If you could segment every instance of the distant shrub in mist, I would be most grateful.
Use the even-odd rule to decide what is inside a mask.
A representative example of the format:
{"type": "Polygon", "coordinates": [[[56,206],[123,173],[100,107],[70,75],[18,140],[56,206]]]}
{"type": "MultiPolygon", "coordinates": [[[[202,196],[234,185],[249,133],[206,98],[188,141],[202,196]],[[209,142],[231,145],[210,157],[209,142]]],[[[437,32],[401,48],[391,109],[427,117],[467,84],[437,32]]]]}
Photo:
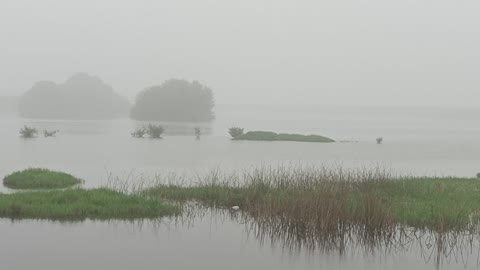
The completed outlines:
{"type": "Polygon", "coordinates": [[[194,132],[197,139],[200,139],[201,133],[201,129],[197,127],[198,128],[194,128],[194,132]]]}
{"type": "Polygon", "coordinates": [[[233,127],[229,129],[229,133],[232,138],[234,138],[243,134],[244,133],[244,129],[242,128],[237,127],[233,127]]]}
{"type": "Polygon", "coordinates": [[[38,134],[38,130],[35,128],[29,127],[25,125],[23,128],[21,128],[19,132],[21,137],[24,138],[33,138],[38,134]]]}
{"type": "Polygon", "coordinates": [[[55,137],[56,135],[59,131],[59,130],[50,131],[46,130],[44,130],[44,137],[55,137]]]}
{"type": "Polygon", "coordinates": [[[146,128],[139,128],[141,129],[137,129],[131,133],[132,137],[137,138],[143,138],[146,133],[147,135],[147,131],[146,128]]]}
{"type": "Polygon", "coordinates": [[[146,129],[146,133],[152,138],[161,138],[161,136],[164,132],[165,130],[162,126],[158,125],[149,124],[146,129]]]}

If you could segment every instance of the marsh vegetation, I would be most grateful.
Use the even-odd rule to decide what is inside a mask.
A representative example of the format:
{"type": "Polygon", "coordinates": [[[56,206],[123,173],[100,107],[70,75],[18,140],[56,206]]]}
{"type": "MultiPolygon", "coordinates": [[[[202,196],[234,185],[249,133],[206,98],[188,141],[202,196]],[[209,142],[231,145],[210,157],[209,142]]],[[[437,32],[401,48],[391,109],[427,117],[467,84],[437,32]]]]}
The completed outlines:
{"type": "Polygon", "coordinates": [[[352,171],[342,169],[314,168],[280,168],[263,168],[250,171],[241,176],[231,175],[222,176],[218,173],[212,174],[198,184],[189,186],[160,184],[143,192],[150,197],[184,202],[195,201],[211,207],[224,208],[239,206],[241,210],[258,219],[269,220],[270,224],[282,223],[287,224],[289,229],[300,230],[304,233],[335,231],[339,228],[359,227],[377,231],[388,231],[399,226],[440,231],[450,231],[477,230],[476,221],[472,223],[471,214],[480,208],[480,198],[477,193],[480,188],[480,183],[476,179],[458,178],[394,177],[381,169],[352,171]]]}
{"type": "MultiPolygon", "coordinates": [[[[0,194],[0,216],[15,219],[25,218],[59,220],[110,219],[146,219],[168,216],[190,218],[203,209],[227,213],[235,220],[245,225],[249,231],[262,241],[268,238],[288,247],[345,251],[347,247],[360,245],[368,249],[387,248],[406,245],[425,236],[438,235],[438,245],[445,247],[444,241],[449,241],[460,235],[473,235],[480,232],[479,198],[480,182],[473,178],[397,177],[380,168],[357,170],[323,167],[281,166],[256,168],[240,173],[224,174],[216,170],[194,181],[187,181],[194,184],[182,185],[182,178],[170,178],[166,184],[163,177],[149,183],[136,181],[137,186],[129,186],[125,183],[112,181],[110,186],[89,190],[77,188],[63,190],[33,191],[9,194],[0,194]]],[[[438,249],[439,254],[445,255],[438,249]]]]}

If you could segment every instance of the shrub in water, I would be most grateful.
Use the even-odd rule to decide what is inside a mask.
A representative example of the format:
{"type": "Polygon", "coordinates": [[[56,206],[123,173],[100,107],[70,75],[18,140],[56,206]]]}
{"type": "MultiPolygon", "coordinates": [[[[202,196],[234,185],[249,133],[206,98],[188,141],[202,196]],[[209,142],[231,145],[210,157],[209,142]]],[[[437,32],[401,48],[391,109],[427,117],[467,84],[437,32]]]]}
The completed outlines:
{"type": "Polygon", "coordinates": [[[165,129],[162,126],[158,125],[149,124],[146,130],[147,130],[146,133],[152,138],[161,138],[161,136],[163,133],[165,129]]]}
{"type": "Polygon", "coordinates": [[[234,138],[243,134],[244,133],[244,129],[242,128],[237,127],[233,127],[229,129],[229,134],[230,134],[232,138],[234,138]]]}
{"type": "Polygon", "coordinates": [[[35,137],[38,133],[38,130],[34,128],[30,127],[29,127],[25,125],[19,132],[20,132],[20,136],[24,138],[31,138],[35,137]]]}
{"type": "Polygon", "coordinates": [[[195,128],[194,130],[196,138],[199,139],[200,139],[201,133],[201,132],[200,128],[195,128]]]}
{"type": "Polygon", "coordinates": [[[50,131],[46,130],[44,130],[44,137],[55,137],[56,135],[59,131],[59,130],[50,131]]]}
{"type": "Polygon", "coordinates": [[[147,135],[147,130],[145,128],[141,128],[136,130],[131,133],[132,137],[137,138],[143,138],[146,133],[147,135]]]}

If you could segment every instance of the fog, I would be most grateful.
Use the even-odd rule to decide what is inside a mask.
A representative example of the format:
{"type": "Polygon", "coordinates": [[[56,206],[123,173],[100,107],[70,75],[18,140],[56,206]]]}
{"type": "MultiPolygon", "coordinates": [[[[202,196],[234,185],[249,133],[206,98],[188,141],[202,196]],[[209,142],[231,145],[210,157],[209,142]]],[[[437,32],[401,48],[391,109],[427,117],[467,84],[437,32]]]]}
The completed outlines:
{"type": "Polygon", "coordinates": [[[56,0],[2,0],[0,11],[0,96],[17,96],[30,89],[35,82],[41,80],[63,81],[76,72],[86,72],[100,77],[119,93],[132,100],[138,92],[147,87],[174,78],[200,81],[213,89],[218,104],[285,103],[355,106],[477,106],[479,97],[480,38],[478,34],[480,23],[480,1],[440,0],[431,1],[417,0],[389,1],[382,0],[316,1],[271,0],[267,1],[185,0],[152,1],[88,0],[78,1],[56,0]]]}

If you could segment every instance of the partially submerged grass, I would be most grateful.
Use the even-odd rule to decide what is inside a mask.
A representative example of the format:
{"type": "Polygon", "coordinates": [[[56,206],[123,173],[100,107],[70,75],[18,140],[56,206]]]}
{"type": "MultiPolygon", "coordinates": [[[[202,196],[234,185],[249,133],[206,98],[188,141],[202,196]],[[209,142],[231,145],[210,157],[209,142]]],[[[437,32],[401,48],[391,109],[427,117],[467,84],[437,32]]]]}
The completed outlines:
{"type": "Polygon", "coordinates": [[[15,172],[7,176],[3,180],[3,184],[7,187],[13,189],[50,189],[65,188],[73,186],[81,183],[83,181],[69,174],[61,172],[52,171],[45,169],[35,168],[31,168],[26,170],[15,172]]]}
{"type": "Polygon", "coordinates": [[[472,178],[401,178],[403,179],[390,180],[371,186],[366,185],[362,188],[373,190],[384,200],[385,204],[392,213],[396,221],[410,226],[424,228],[434,228],[438,230],[446,230],[455,229],[459,230],[470,229],[469,227],[477,227],[480,216],[477,216],[480,209],[480,181],[472,178]]]}
{"type": "Polygon", "coordinates": [[[286,141],[309,142],[323,142],[321,143],[335,142],[334,140],[323,136],[317,135],[310,135],[290,134],[282,133],[278,134],[273,132],[263,131],[248,131],[250,132],[233,137],[233,140],[247,140],[270,141],[286,141]]]}
{"type": "Polygon", "coordinates": [[[131,195],[103,188],[90,190],[76,189],[45,191],[37,191],[21,192],[10,194],[0,194],[0,217],[15,219],[42,219],[66,221],[72,221],[88,219],[97,219],[101,220],[114,219],[121,219],[130,220],[135,219],[154,218],[179,214],[180,208],[169,204],[165,204],[158,200],[146,198],[138,195],[131,195]]]}
{"type": "Polygon", "coordinates": [[[236,206],[258,220],[268,220],[270,224],[278,223],[287,224],[289,229],[295,228],[304,232],[311,230],[321,232],[332,232],[344,227],[359,226],[365,229],[377,231],[386,231],[401,226],[439,231],[456,230],[476,230],[476,224],[480,219],[480,183],[477,179],[455,178],[398,178],[392,177],[382,170],[346,171],[341,169],[287,168],[265,169],[266,168],[247,173],[241,181],[224,181],[217,179],[192,186],[158,185],[144,192],[148,196],[184,202],[194,200],[213,207],[226,208],[236,206]]]}

